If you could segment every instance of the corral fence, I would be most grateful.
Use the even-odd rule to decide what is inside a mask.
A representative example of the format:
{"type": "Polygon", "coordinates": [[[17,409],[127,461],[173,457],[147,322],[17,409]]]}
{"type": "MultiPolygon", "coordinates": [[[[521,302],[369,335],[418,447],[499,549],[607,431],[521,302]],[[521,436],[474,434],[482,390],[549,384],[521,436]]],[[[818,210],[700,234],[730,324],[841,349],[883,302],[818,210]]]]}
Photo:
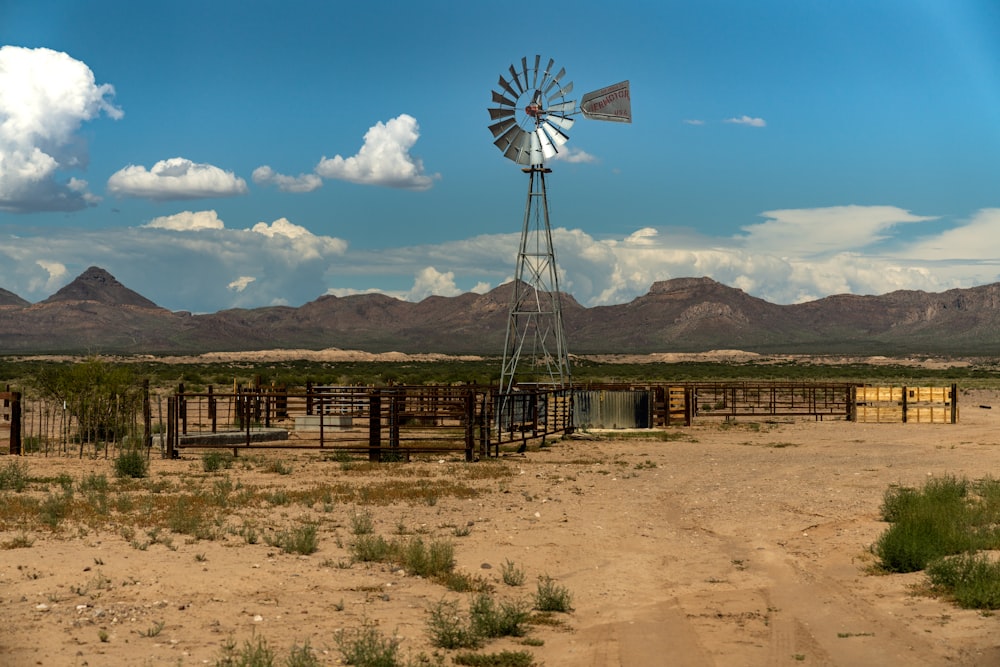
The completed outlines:
{"type": "Polygon", "coordinates": [[[292,391],[282,388],[247,388],[228,393],[179,391],[167,400],[165,454],[172,457],[185,448],[215,448],[250,449],[257,447],[322,450],[331,452],[366,453],[371,461],[409,459],[412,454],[462,453],[470,462],[478,456],[498,455],[500,446],[560,434],[572,429],[572,391],[532,388],[500,396],[494,388],[473,385],[451,386],[307,386],[305,391],[292,391]]]}
{"type": "Polygon", "coordinates": [[[944,387],[874,387],[849,383],[700,382],[684,383],[588,385],[572,389],[552,389],[531,385],[503,395],[489,386],[339,386],[309,385],[303,390],[259,386],[190,392],[181,387],[169,394],[153,394],[144,386],[141,405],[108,403],[114,430],[95,429],[72,415],[65,404],[8,390],[0,393],[0,450],[16,454],[110,457],[122,448],[141,446],[173,458],[185,449],[230,448],[234,451],[257,448],[317,449],[322,451],[367,454],[372,461],[407,459],[413,454],[459,453],[469,461],[479,456],[497,456],[504,445],[526,446],[530,441],[572,432],[576,428],[656,428],[688,425],[706,420],[793,418],[834,419],[873,423],[957,423],[959,415],[957,386],[944,387]]]}
{"type": "Polygon", "coordinates": [[[661,384],[615,384],[593,385],[577,388],[574,393],[574,425],[579,428],[654,428],[683,425],[690,426],[697,420],[715,419],[732,420],[736,419],[809,418],[818,421],[833,419],[873,423],[956,423],[959,417],[957,386],[943,387],[874,387],[852,383],[720,382],[696,382],[661,384]]]}

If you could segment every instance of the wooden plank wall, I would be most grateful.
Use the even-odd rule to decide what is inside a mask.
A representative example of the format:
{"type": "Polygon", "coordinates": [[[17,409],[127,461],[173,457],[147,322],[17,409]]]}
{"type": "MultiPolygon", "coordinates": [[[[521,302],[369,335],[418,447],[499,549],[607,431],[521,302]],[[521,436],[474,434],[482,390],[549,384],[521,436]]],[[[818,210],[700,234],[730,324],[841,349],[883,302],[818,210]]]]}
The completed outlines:
{"type": "Polygon", "coordinates": [[[865,386],[856,388],[853,409],[853,421],[868,423],[933,423],[942,424],[957,423],[959,414],[957,402],[957,386],[953,384],[949,387],[877,387],[865,386]]]}

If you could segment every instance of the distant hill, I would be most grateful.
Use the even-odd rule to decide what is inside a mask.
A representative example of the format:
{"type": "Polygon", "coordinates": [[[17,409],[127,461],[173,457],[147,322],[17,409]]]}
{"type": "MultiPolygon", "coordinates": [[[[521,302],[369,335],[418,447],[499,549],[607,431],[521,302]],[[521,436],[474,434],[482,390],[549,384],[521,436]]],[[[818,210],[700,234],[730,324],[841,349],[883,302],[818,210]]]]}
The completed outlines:
{"type": "Polygon", "coordinates": [[[0,288],[0,307],[9,306],[23,307],[31,304],[30,302],[7,290],[0,288]]]}
{"type": "MultiPolygon", "coordinates": [[[[168,311],[121,284],[103,268],[91,267],[68,285],[36,305],[0,289],[0,354],[49,353],[192,353],[287,348],[322,349],[331,347],[379,352],[391,351],[500,355],[512,285],[507,283],[483,295],[469,293],[454,297],[433,296],[415,304],[376,294],[341,297],[326,295],[296,308],[284,306],[226,310],[204,315],[168,311]]],[[[568,295],[563,296],[563,311],[570,351],[579,354],[673,352],[696,352],[717,349],[737,349],[765,353],[990,356],[1000,355],[1000,283],[939,293],[899,291],[879,296],[838,295],[802,304],[778,306],[707,278],[682,278],[654,283],[648,293],[625,304],[585,308],[568,295]]]]}

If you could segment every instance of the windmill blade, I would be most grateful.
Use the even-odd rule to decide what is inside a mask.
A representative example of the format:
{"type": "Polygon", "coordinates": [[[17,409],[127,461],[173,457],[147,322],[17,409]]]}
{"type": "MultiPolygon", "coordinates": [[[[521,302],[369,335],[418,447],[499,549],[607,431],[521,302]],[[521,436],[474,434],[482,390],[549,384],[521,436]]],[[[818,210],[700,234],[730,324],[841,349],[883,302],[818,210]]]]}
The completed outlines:
{"type": "Polygon", "coordinates": [[[536,54],[534,62],[533,74],[532,85],[533,88],[537,88],[538,76],[540,61],[541,56],[536,54]]]}
{"type": "Polygon", "coordinates": [[[529,79],[528,70],[527,57],[525,56],[521,59],[523,74],[523,78],[524,86],[526,90],[530,89],[529,86],[529,79]]]}
{"type": "Polygon", "coordinates": [[[498,148],[506,154],[514,146],[518,145],[520,139],[524,132],[520,127],[514,126],[508,130],[500,137],[494,143],[498,148]]]}
{"type": "Polygon", "coordinates": [[[558,84],[559,80],[566,74],[565,68],[561,68],[559,72],[555,76],[545,89],[544,94],[548,95],[549,91],[558,84]]]}
{"type": "Polygon", "coordinates": [[[546,112],[553,112],[562,114],[565,113],[573,113],[576,109],[576,101],[565,101],[546,106],[546,112]]]}
{"type": "Polygon", "coordinates": [[[507,131],[512,127],[516,126],[517,122],[515,118],[508,118],[489,126],[489,128],[495,138],[496,137],[507,131]]]}
{"type": "Polygon", "coordinates": [[[516,101],[510,99],[495,91],[491,91],[492,93],[492,101],[495,103],[508,106],[512,108],[516,107],[516,101]]]}
{"type": "Polygon", "coordinates": [[[516,86],[518,91],[518,95],[522,94],[526,88],[521,84],[518,73],[515,69],[513,64],[509,66],[509,71],[512,77],[513,82],[516,86]]]}
{"type": "Polygon", "coordinates": [[[537,132],[532,132],[527,135],[530,142],[530,147],[529,164],[541,164],[544,160],[542,149],[541,139],[537,132]]]}
{"type": "Polygon", "coordinates": [[[569,137],[558,127],[547,119],[543,122],[542,126],[552,141],[557,146],[561,146],[568,142],[569,137]]]}
{"type": "Polygon", "coordinates": [[[513,108],[504,108],[489,108],[488,110],[490,114],[491,120],[495,120],[509,116],[513,116],[515,112],[513,108]]]}
{"type": "Polygon", "coordinates": [[[555,93],[554,93],[547,99],[551,101],[552,99],[565,97],[567,95],[572,91],[574,86],[573,82],[569,82],[555,93]]]}
{"type": "Polygon", "coordinates": [[[540,127],[533,133],[536,135],[538,143],[543,159],[548,159],[553,157],[558,153],[552,141],[544,129],[540,127]]]}
{"type": "Polygon", "coordinates": [[[564,130],[568,130],[572,128],[573,124],[575,123],[575,119],[570,118],[556,114],[552,114],[550,113],[545,116],[544,120],[549,123],[558,127],[564,130]]]}
{"type": "Polygon", "coordinates": [[[543,71],[541,78],[535,87],[539,90],[543,90],[547,84],[549,79],[552,68],[554,63],[554,59],[549,59],[548,63],[543,71]]]}
{"type": "Polygon", "coordinates": [[[503,155],[520,164],[528,164],[531,141],[527,132],[518,128],[519,132],[517,137],[511,143],[503,155]]]}
{"type": "Polygon", "coordinates": [[[501,75],[499,78],[498,85],[512,97],[517,99],[518,94],[506,79],[501,75]]]}

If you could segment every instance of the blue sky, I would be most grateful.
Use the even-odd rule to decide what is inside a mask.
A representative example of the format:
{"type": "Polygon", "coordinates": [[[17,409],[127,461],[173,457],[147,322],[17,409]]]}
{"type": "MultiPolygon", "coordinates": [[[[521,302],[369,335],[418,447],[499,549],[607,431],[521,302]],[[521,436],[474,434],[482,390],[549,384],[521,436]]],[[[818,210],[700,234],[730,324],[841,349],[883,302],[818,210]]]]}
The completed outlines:
{"type": "Polygon", "coordinates": [[[128,286],[168,309],[200,312],[277,304],[300,305],[321,295],[380,291],[406,300],[487,290],[511,279],[527,187],[526,176],[493,145],[488,109],[499,76],[523,56],[553,58],[575,84],[573,97],[628,78],[631,83],[633,124],[577,120],[547,182],[562,288],[586,306],[628,302],[664,278],[706,276],[777,303],[795,303],[837,293],[880,294],[899,289],[941,290],[997,282],[1000,271],[993,240],[1000,237],[1000,5],[990,0],[837,0],[586,2],[531,5],[460,2],[146,2],[0,0],[0,286],[32,301],[44,299],[91,265],[103,266],[128,286]]]}

